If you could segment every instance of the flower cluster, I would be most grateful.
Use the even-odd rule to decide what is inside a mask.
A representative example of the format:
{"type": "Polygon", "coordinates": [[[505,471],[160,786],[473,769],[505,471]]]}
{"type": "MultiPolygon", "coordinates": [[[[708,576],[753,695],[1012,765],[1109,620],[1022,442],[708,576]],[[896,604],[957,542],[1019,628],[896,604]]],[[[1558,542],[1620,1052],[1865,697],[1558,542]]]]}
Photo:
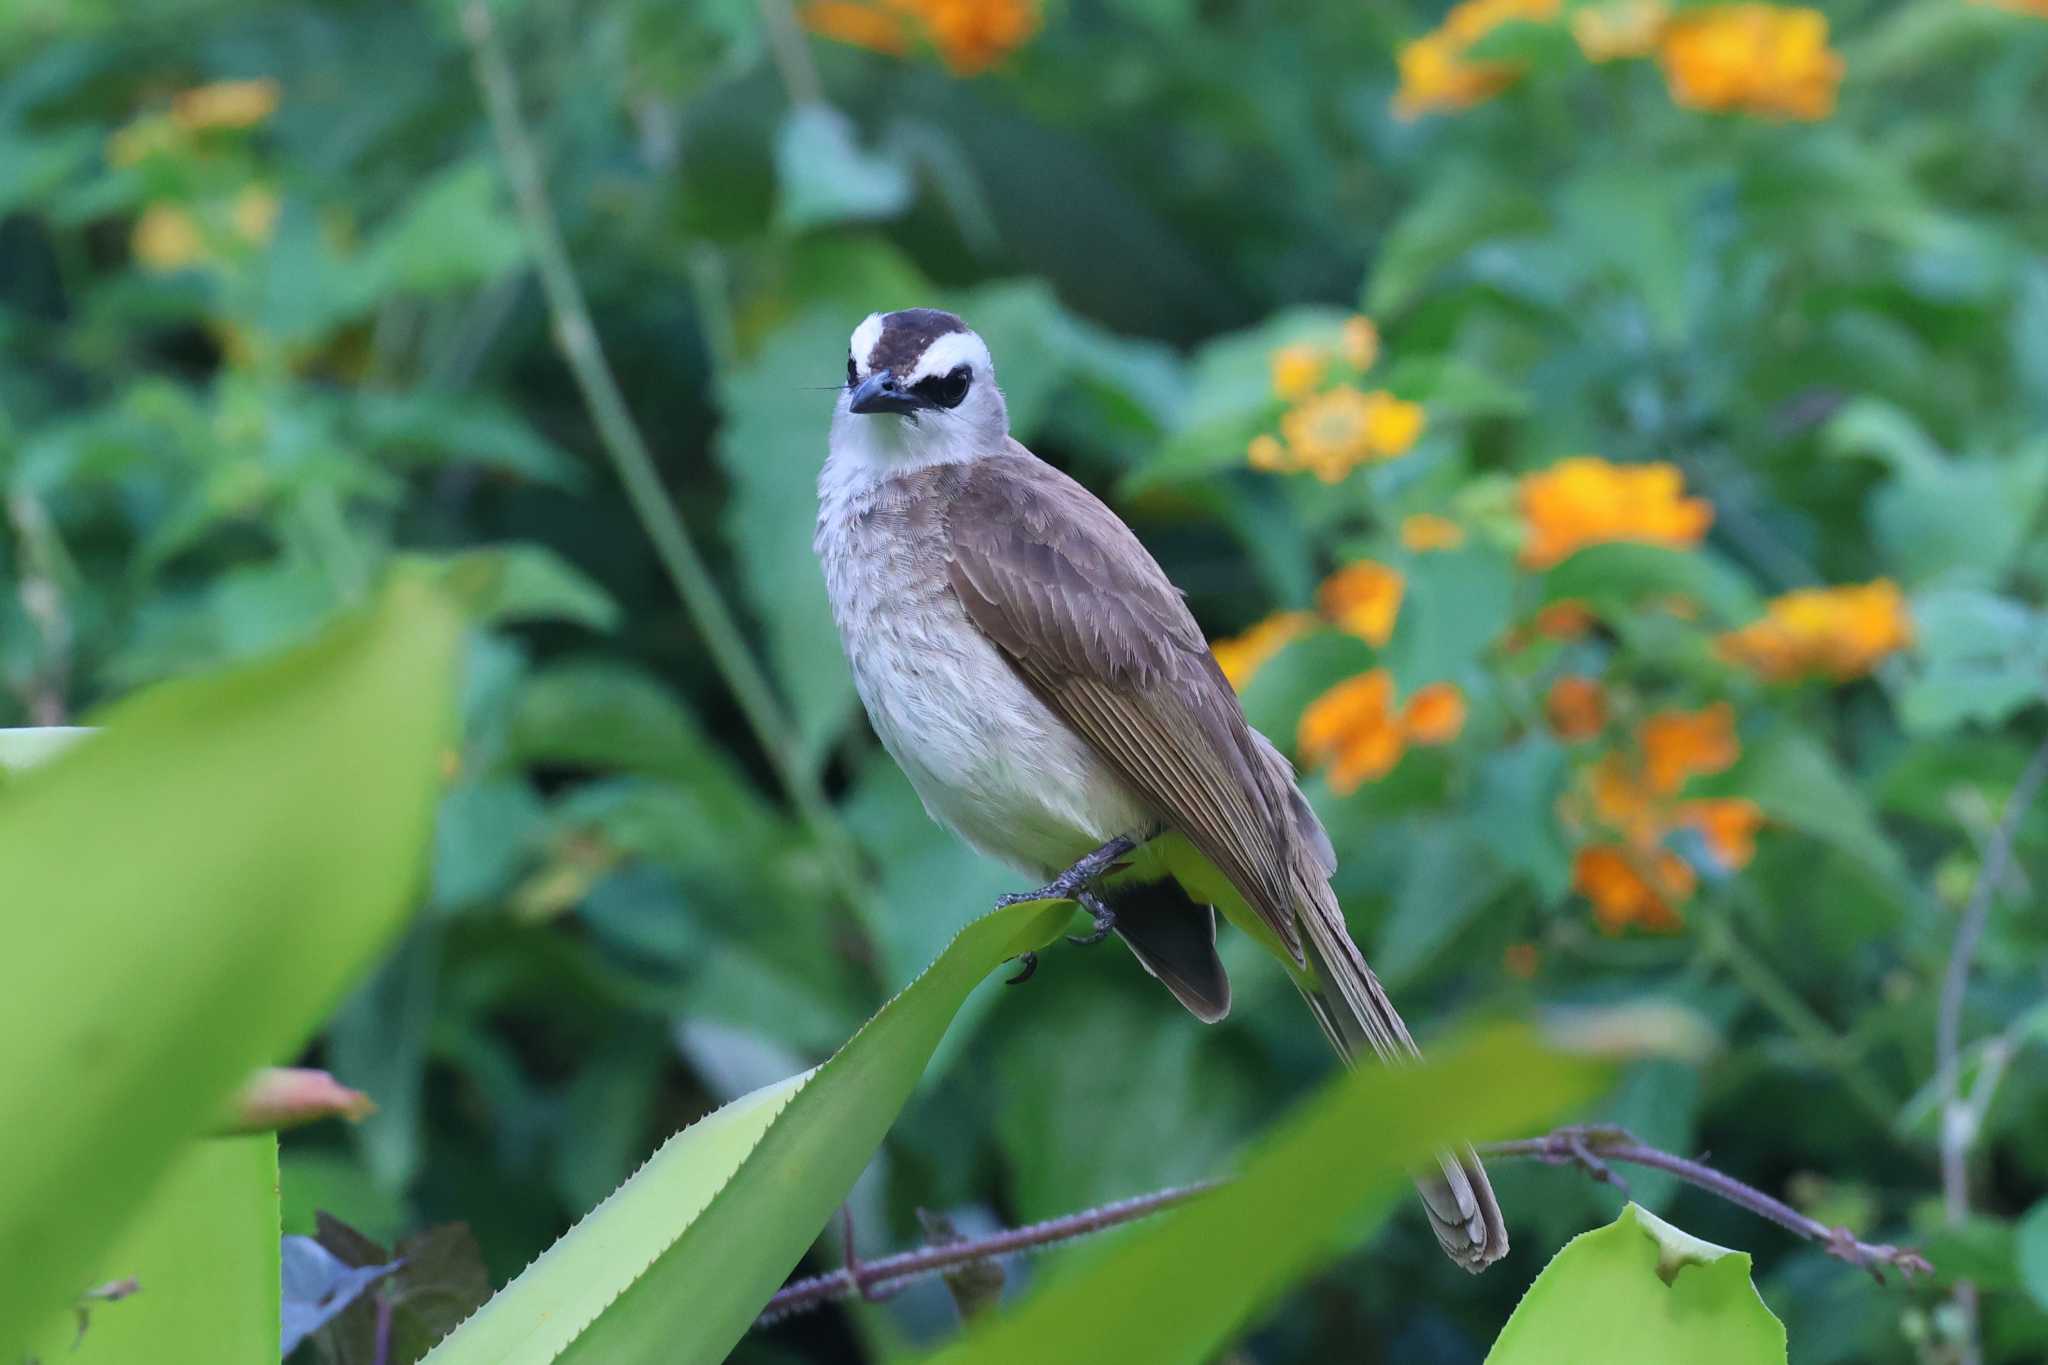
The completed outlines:
{"type": "Polygon", "coordinates": [[[1546,22],[1557,18],[1561,0],[1463,0],[1449,11],[1440,27],[1405,45],[1398,57],[1400,84],[1393,104],[1397,116],[1410,120],[1422,114],[1466,108],[1490,98],[1513,83],[1521,75],[1519,67],[1510,63],[1472,60],[1470,50],[1482,39],[1509,22],[1524,21],[1546,22]]]}
{"type": "MultiPolygon", "coordinates": [[[[270,239],[279,210],[279,200],[269,187],[250,181],[227,193],[198,194],[186,199],[158,198],[146,205],[131,231],[130,250],[137,262],[152,272],[166,273],[213,261],[225,252],[262,245],[270,239]]],[[[216,82],[176,94],[168,111],[143,115],[112,134],[107,143],[107,160],[116,167],[132,167],[158,157],[197,157],[209,154],[206,139],[252,128],[268,120],[279,105],[280,89],[273,79],[216,82]]]]}
{"type": "MultiPolygon", "coordinates": [[[[1697,711],[1668,710],[1650,716],[1637,727],[1632,748],[1611,751],[1586,770],[1582,791],[1566,799],[1562,815],[1568,828],[1595,834],[1575,854],[1573,886],[1592,903],[1598,923],[1612,933],[1632,924],[1669,931],[1680,926],[1679,908],[1694,895],[1697,879],[1693,866],[1668,845],[1676,833],[1693,837],[1716,869],[1729,873],[1749,864],[1763,817],[1755,803],[1739,798],[1682,798],[1682,789],[1692,778],[1726,771],[1740,755],[1731,708],[1725,701],[1697,711]]],[[[1554,688],[1551,710],[1554,726],[1562,705],[1554,688]]]]}
{"type": "Polygon", "coordinates": [[[1881,659],[1913,643],[1912,623],[1898,586],[1886,579],[1863,585],[1801,590],[1771,600],[1765,618],[1721,637],[1717,643],[1721,655],[1776,683],[1817,676],[1841,683],[1867,675],[1881,659]]]}
{"type": "Polygon", "coordinates": [[[1375,561],[1361,559],[1331,574],[1318,589],[1318,613],[1295,611],[1276,613],[1239,635],[1213,642],[1210,650],[1235,690],[1242,692],[1258,669],[1291,641],[1325,623],[1349,631],[1377,647],[1385,645],[1392,633],[1405,589],[1405,579],[1398,570],[1375,561]]]}
{"type": "Polygon", "coordinates": [[[1820,10],[1747,3],[1688,11],[1668,25],[1660,45],[1660,60],[1675,102],[1695,109],[1744,112],[1789,119],[1818,120],[1832,114],[1844,60],[1828,46],[1828,22],[1820,10]]]}
{"type": "MultiPolygon", "coordinates": [[[[1657,54],[1674,101],[1688,108],[1749,113],[1776,118],[1815,120],[1831,115],[1844,63],[1828,45],[1827,18],[1817,9],[1760,3],[1718,5],[1675,12],[1668,0],[1606,0],[1574,7],[1568,19],[1573,38],[1588,61],[1605,62],[1657,54]]],[[[1473,46],[1509,21],[1549,22],[1559,16],[1559,0],[1467,0],[1453,7],[1443,25],[1406,45],[1399,54],[1400,85],[1393,106],[1399,117],[1466,108],[1489,99],[1514,83],[1523,72],[1515,63],[1472,59],[1473,46]]],[[[2048,0],[1995,0],[2011,6],[2048,14],[2048,0]]]]}
{"type": "Polygon", "coordinates": [[[1393,768],[1409,745],[1441,745],[1454,740],[1463,728],[1467,708],[1461,690],[1449,682],[1432,683],[1417,689],[1404,706],[1397,706],[1393,677],[1385,668],[1375,668],[1337,684],[1309,706],[1300,719],[1297,740],[1302,755],[1310,764],[1326,768],[1330,788],[1339,795],[1353,793],[1363,782],[1380,777],[1393,768]]]}
{"type": "Polygon", "coordinates": [[[1616,541],[1642,542],[1688,549],[1698,544],[1713,521],[1713,506],[1702,499],[1683,496],[1683,477],[1676,467],[1663,462],[1621,467],[1594,456],[1569,458],[1545,470],[1525,476],[1519,483],[1518,498],[1526,532],[1521,558],[1527,568],[1548,568],[1585,546],[1616,541]]]}
{"type": "Polygon", "coordinates": [[[1315,614],[1303,611],[1292,611],[1273,614],[1237,636],[1211,642],[1211,651],[1219,666],[1235,690],[1242,692],[1257,671],[1291,641],[1315,628],[1319,623],[1315,614]]]}
{"type": "Polygon", "coordinates": [[[907,53],[919,42],[928,43],[952,73],[966,77],[985,71],[1022,46],[1036,33],[1041,21],[1036,0],[811,0],[801,11],[802,22],[810,31],[845,43],[893,55],[907,53]]]}
{"type": "Polygon", "coordinates": [[[1355,316],[1345,324],[1334,348],[1299,342],[1278,348],[1270,358],[1273,394],[1292,405],[1280,418],[1281,435],[1262,433],[1251,440],[1246,456],[1254,468],[1270,472],[1310,471],[1325,482],[1336,483],[1362,463],[1390,459],[1406,453],[1420,436],[1426,421],[1424,409],[1383,389],[1368,391],[1351,382],[1371,368],[1378,358],[1379,335],[1369,319],[1355,316]],[[1324,388],[1333,368],[1340,364],[1351,376],[1324,388]]]}

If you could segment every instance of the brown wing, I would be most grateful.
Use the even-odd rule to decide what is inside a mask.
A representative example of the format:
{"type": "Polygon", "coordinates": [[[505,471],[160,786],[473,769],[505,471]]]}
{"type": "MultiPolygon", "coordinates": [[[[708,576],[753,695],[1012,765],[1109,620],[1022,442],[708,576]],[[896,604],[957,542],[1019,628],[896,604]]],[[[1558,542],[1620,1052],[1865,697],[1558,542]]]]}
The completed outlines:
{"type": "Polygon", "coordinates": [[[1289,874],[1296,851],[1292,781],[1281,782],[1179,593],[1128,527],[1087,490],[1013,443],[1008,453],[959,466],[948,514],[951,585],[973,622],[1001,649],[1026,683],[1077,731],[1159,814],[1209,858],[1271,926],[1298,961],[1302,957],[1289,874]]]}

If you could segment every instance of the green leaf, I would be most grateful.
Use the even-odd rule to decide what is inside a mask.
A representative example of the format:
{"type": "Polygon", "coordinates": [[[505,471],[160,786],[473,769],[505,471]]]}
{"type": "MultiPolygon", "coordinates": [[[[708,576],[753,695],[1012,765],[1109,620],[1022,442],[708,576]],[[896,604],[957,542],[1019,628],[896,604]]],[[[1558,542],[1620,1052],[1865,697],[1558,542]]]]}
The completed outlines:
{"type": "Polygon", "coordinates": [[[1543,577],[1544,602],[1572,599],[1587,602],[1597,615],[1617,615],[1651,599],[1682,595],[1698,603],[1711,621],[1732,627],[1748,623],[1762,613],[1762,602],[1742,574],[1719,556],[1707,550],[1678,550],[1651,544],[1621,542],[1587,546],[1552,568],[1543,577]]]}
{"type": "Polygon", "coordinates": [[[1899,695],[1899,719],[1909,734],[1944,734],[1972,721],[1995,727],[2048,693],[2048,616],[2018,601],[1975,589],[1955,588],[1916,594],[1911,607],[1915,641],[1909,664],[1909,679],[1899,695]]]}
{"type": "Polygon", "coordinates": [[[1431,965],[1441,953],[1505,887],[1509,878],[1493,854],[1492,832],[1468,821],[1423,825],[1404,850],[1403,872],[1394,894],[1392,912],[1381,927],[1370,958],[1383,981],[1397,987],[1431,965]]]}
{"type": "Polygon", "coordinates": [[[745,1096],[667,1141],[633,1177],[431,1354],[433,1365],[654,1359],[709,1362],[723,1359],[811,1243],[874,1153],[965,997],[999,962],[1048,941],[1071,917],[1069,903],[1030,902],[999,910],[970,923],[932,965],[820,1068],[745,1096]]]}
{"type": "Polygon", "coordinates": [[[114,1244],[103,1252],[73,1290],[94,1289],[132,1279],[135,1292],[111,1300],[91,1299],[49,1321],[24,1358],[68,1365],[200,1365],[276,1359],[279,1340],[279,1215],[275,1134],[197,1140],[182,1148],[114,1244]]]}
{"type": "Polygon", "coordinates": [[[1751,1256],[1696,1239],[1631,1203],[1611,1226],[1576,1236],[1537,1277],[1486,1358],[1487,1365],[1688,1365],[1780,1365],[1788,1359],[1785,1329],[1764,1304],[1750,1279],[1751,1256]]]}
{"type": "Polygon", "coordinates": [[[1366,1211],[1384,1213],[1407,1187],[1407,1174],[1448,1143],[1537,1129],[1597,1092],[1606,1068],[1547,1050],[1522,1028],[1496,1026],[1439,1050],[1433,1063],[1412,1069],[1368,1068],[1341,1076],[1293,1114],[1246,1159],[1242,1175],[1219,1190],[1109,1243],[1091,1245],[1069,1259],[1039,1293],[934,1358],[934,1365],[1005,1365],[1012,1362],[1140,1360],[1152,1365],[1203,1362],[1297,1280],[1328,1259],[1366,1211]]]}
{"type": "Polygon", "coordinates": [[[508,274],[526,258],[527,249],[522,228],[500,197],[491,161],[479,156],[455,165],[417,191],[393,223],[386,226],[369,247],[366,270],[378,286],[431,294],[472,287],[508,274]]]}
{"type": "Polygon", "coordinates": [[[373,611],[348,619],[305,647],[256,665],[158,687],[106,713],[102,730],[0,792],[0,877],[9,950],[0,961],[0,1094],[23,1106],[0,1124],[0,1263],[0,1342],[19,1338],[70,1299],[93,1263],[189,1139],[211,1126],[252,1070],[288,1057],[401,927],[413,904],[449,729],[458,619],[428,588],[401,580],[373,611]]]}
{"type": "Polygon", "coordinates": [[[894,217],[910,205],[915,188],[907,165],[896,155],[865,151],[859,144],[850,118],[828,104],[808,103],[793,107],[778,131],[775,144],[775,162],[779,191],[776,216],[783,227],[795,232],[839,222],[880,220],[894,217]]]}
{"type": "Polygon", "coordinates": [[[1400,564],[1405,576],[1404,599],[1384,655],[1401,698],[1428,683],[1456,679],[1500,638],[1511,620],[1516,582],[1513,568],[1506,555],[1492,548],[1478,547],[1406,557],[1400,564]]]}
{"type": "Polygon", "coordinates": [[[788,700],[802,751],[815,763],[851,718],[856,699],[811,543],[817,515],[816,477],[825,455],[832,396],[791,391],[808,374],[828,383],[842,375],[849,327],[845,316],[823,311],[809,313],[771,334],[749,361],[719,375],[719,402],[725,417],[713,450],[733,488],[723,525],[750,604],[763,626],[773,672],[788,700]]]}
{"type": "Polygon", "coordinates": [[[2039,1307],[2048,1311],[2048,1199],[2037,1203],[2017,1224],[2015,1240],[2020,1281],[2027,1293],[2039,1307]]]}
{"type": "Polygon", "coordinates": [[[620,622],[621,610],[609,594],[578,568],[549,548],[530,544],[511,544],[468,551],[451,557],[423,561],[439,567],[443,589],[468,609],[477,624],[490,625],[538,621],[565,621],[597,631],[611,631],[620,622]]]}
{"type": "Polygon", "coordinates": [[[1415,299],[1441,270],[1487,240],[1531,232],[1543,227],[1547,216],[1539,198],[1478,164],[1448,166],[1401,216],[1386,237],[1371,274],[1365,300],[1367,311],[1379,317],[1395,313],[1415,299]]]}

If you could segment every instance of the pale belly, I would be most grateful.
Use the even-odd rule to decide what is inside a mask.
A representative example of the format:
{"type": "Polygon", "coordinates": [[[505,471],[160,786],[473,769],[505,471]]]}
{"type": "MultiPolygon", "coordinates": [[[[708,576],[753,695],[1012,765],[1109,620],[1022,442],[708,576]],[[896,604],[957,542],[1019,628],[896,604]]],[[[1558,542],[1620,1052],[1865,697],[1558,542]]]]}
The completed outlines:
{"type": "Polygon", "coordinates": [[[1152,819],[1136,795],[1024,685],[942,584],[912,581],[899,564],[831,562],[825,564],[836,619],[862,702],[882,743],[907,776],[931,817],[980,851],[1034,877],[1048,878],[1106,840],[1147,830],[1152,819]]]}

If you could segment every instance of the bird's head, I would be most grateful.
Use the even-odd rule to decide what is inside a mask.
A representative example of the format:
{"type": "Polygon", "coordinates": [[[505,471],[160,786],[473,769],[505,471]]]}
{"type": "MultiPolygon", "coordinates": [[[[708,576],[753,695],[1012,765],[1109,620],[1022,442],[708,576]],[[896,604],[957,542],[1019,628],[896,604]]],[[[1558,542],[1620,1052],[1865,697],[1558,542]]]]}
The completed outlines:
{"type": "Polygon", "coordinates": [[[835,410],[833,435],[877,464],[903,466],[969,459],[999,451],[1008,432],[1007,413],[987,345],[955,315],[935,309],[914,308],[869,315],[852,334],[846,366],[846,381],[835,410]]]}

